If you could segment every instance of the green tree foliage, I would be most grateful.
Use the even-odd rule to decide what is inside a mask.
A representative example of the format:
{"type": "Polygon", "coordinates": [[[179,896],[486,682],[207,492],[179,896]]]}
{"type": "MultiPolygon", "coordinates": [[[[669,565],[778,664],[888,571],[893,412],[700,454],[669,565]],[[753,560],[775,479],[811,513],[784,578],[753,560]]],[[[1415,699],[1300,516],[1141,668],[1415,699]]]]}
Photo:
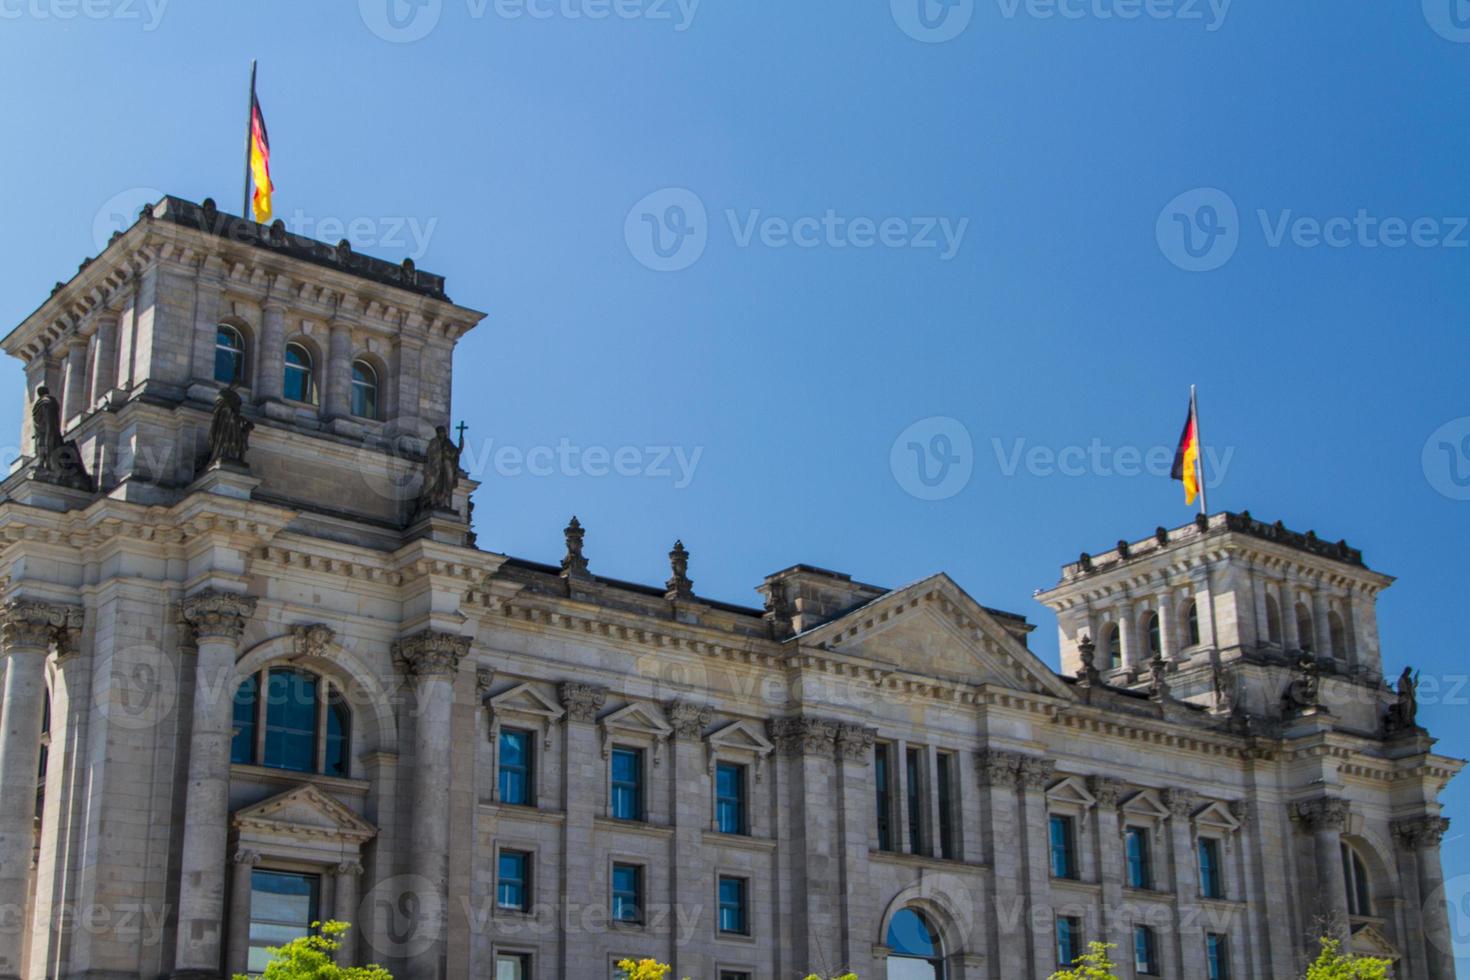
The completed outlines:
{"type": "MultiPolygon", "coordinates": [[[[269,949],[272,959],[262,975],[264,980],[394,980],[389,972],[379,966],[341,967],[334,960],[334,955],[341,947],[340,939],[350,928],[350,924],[334,921],[312,924],[320,932],[293,941],[281,947],[269,949]]],[[[248,980],[243,974],[236,974],[233,980],[248,980]]]]}
{"type": "Polygon", "coordinates": [[[1070,968],[1054,972],[1048,980],[1119,980],[1115,972],[1116,967],[1110,960],[1108,950],[1115,948],[1114,944],[1108,944],[1094,941],[1089,944],[1089,951],[1075,960],[1070,968]]]}
{"type": "Polygon", "coordinates": [[[1321,948],[1318,958],[1308,969],[1304,980],[1386,980],[1392,962],[1384,959],[1341,953],[1339,940],[1324,937],[1319,940],[1321,948]]]}

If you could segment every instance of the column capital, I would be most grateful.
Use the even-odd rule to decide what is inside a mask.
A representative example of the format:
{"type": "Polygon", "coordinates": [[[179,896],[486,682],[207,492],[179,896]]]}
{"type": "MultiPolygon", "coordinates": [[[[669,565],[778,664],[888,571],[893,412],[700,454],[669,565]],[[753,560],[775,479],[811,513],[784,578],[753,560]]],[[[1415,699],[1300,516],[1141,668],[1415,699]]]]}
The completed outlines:
{"type": "Polygon", "coordinates": [[[1099,776],[1090,776],[1087,781],[1088,788],[1101,806],[1110,807],[1116,807],[1127,788],[1127,783],[1121,779],[1099,776]]]}
{"type": "Polygon", "coordinates": [[[699,704],[683,700],[673,700],[666,705],[666,714],[676,739],[699,739],[712,720],[714,713],[713,708],[705,704],[699,704]]]}
{"type": "Polygon", "coordinates": [[[364,868],[360,862],[353,860],[348,860],[340,863],[334,868],[334,872],[340,876],[349,876],[354,877],[361,876],[364,872],[364,868]]]}
{"type": "Polygon", "coordinates": [[[836,735],[836,742],[842,758],[867,765],[872,757],[872,750],[876,740],[877,729],[845,723],[839,725],[836,735]]]}
{"type": "Polygon", "coordinates": [[[1448,818],[1425,815],[1393,821],[1390,827],[1394,837],[1402,846],[1411,850],[1438,848],[1450,822],[1448,818]]]}
{"type": "Polygon", "coordinates": [[[261,861],[262,857],[260,853],[256,851],[248,849],[239,849],[232,856],[232,863],[238,866],[251,867],[258,865],[261,861]]]}
{"type": "Polygon", "coordinates": [[[68,632],[81,629],[83,614],[81,607],[26,599],[13,599],[0,606],[0,657],[19,649],[49,652],[54,644],[64,654],[68,646],[68,632]]]}
{"type": "Polygon", "coordinates": [[[1323,796],[1311,800],[1299,801],[1293,805],[1291,812],[1293,817],[1311,832],[1328,831],[1342,832],[1345,828],[1349,809],[1348,801],[1340,798],[1323,796]]]}
{"type": "Polygon", "coordinates": [[[1011,752],[994,750],[984,750],[976,755],[977,770],[983,785],[995,786],[1014,785],[1017,780],[1022,758],[1020,754],[1011,752]]]}
{"type": "Polygon", "coordinates": [[[1162,800],[1172,817],[1186,819],[1191,815],[1198,803],[1198,797],[1192,792],[1175,788],[1164,789],[1162,796],[1162,800]]]}
{"type": "Polygon", "coordinates": [[[256,608],[257,600],[253,597],[211,588],[185,598],[180,603],[181,616],[191,629],[197,640],[212,638],[237,641],[256,608]]]}
{"type": "Polygon", "coordinates": [[[393,643],[393,655],[395,663],[408,674],[418,677],[431,676],[442,676],[451,677],[457,672],[461,660],[467,655],[471,641],[469,637],[430,629],[393,643]]]}
{"type": "Polygon", "coordinates": [[[1022,756],[1020,763],[1018,775],[1018,783],[1024,790],[1044,790],[1055,774],[1055,761],[1032,756],[1022,756]]]}
{"type": "Polygon", "coordinates": [[[768,719],[767,728],[772,740],[784,754],[791,756],[831,753],[837,737],[837,724],[828,720],[803,716],[768,719]]]}
{"type": "Polygon", "coordinates": [[[606,704],[607,688],[576,682],[563,682],[559,688],[559,699],[566,711],[566,720],[589,723],[594,721],[598,712],[606,704]]]}

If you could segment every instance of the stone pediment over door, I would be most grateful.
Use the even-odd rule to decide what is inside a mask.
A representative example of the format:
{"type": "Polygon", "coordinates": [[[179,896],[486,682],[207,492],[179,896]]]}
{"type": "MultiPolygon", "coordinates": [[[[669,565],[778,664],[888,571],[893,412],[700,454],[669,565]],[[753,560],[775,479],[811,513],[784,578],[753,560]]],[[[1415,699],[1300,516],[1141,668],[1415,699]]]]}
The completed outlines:
{"type": "Polygon", "coordinates": [[[232,826],[240,849],[280,858],[333,864],[341,860],[357,858],[360,848],[377,834],[376,828],[321,790],[308,784],[237,810],[232,819],[232,826]]]}
{"type": "Polygon", "coordinates": [[[868,659],[886,668],[977,686],[991,684],[1026,692],[1072,699],[1070,687],[1019,641],[991,613],[957,586],[947,575],[940,574],[879,597],[833,621],[798,636],[795,641],[804,648],[813,647],[868,659]]]}

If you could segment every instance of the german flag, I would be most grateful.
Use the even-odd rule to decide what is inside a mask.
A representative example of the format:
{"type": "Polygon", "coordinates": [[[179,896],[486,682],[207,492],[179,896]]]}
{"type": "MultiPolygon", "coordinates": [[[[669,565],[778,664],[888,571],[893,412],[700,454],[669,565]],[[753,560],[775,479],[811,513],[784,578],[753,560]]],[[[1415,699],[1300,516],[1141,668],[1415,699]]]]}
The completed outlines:
{"type": "Polygon", "coordinates": [[[268,133],[262,111],[254,90],[254,80],[252,75],[249,166],[254,181],[254,193],[251,202],[254,220],[260,223],[268,223],[272,217],[272,195],[274,189],[270,174],[270,147],[268,133]]]}
{"type": "Polygon", "coordinates": [[[1199,492],[1199,443],[1197,409],[1195,399],[1192,392],[1187,419],[1175,454],[1170,478],[1183,482],[1185,491],[1187,505],[1193,505],[1199,492]]]}

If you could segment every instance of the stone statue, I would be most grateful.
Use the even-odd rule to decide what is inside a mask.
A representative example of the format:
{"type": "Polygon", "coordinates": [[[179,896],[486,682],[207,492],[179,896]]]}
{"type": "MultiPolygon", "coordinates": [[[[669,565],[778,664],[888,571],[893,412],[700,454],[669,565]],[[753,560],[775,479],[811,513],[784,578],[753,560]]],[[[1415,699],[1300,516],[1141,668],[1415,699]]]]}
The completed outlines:
{"type": "Polygon", "coordinates": [[[74,442],[63,440],[60,405],[47,387],[39,386],[31,411],[33,430],[33,450],[36,461],[35,477],[43,481],[82,490],[92,491],[92,481],[86,470],[79,450],[74,442]]]}
{"type": "Polygon", "coordinates": [[[1409,667],[1405,667],[1399,678],[1396,688],[1397,694],[1395,702],[1389,705],[1385,721],[1386,732],[1391,735],[1418,731],[1417,717],[1418,703],[1417,697],[1418,675],[1409,667]]]}
{"type": "Polygon", "coordinates": [[[1288,714],[1307,711],[1320,708],[1320,675],[1318,661],[1308,651],[1303,650],[1298,665],[1301,676],[1289,683],[1283,695],[1283,706],[1288,714]]]}
{"type": "Polygon", "coordinates": [[[434,437],[428,445],[425,458],[423,483],[418,502],[420,512],[437,510],[450,511],[454,510],[453,495],[459,478],[459,462],[463,449],[462,443],[457,446],[449,438],[447,428],[441,425],[436,428],[434,437]]]}
{"type": "Polygon", "coordinates": [[[207,465],[218,464],[245,466],[244,456],[248,450],[248,437],[255,424],[244,417],[242,398],[233,386],[220,390],[214,405],[208,440],[210,450],[207,465]]]}

